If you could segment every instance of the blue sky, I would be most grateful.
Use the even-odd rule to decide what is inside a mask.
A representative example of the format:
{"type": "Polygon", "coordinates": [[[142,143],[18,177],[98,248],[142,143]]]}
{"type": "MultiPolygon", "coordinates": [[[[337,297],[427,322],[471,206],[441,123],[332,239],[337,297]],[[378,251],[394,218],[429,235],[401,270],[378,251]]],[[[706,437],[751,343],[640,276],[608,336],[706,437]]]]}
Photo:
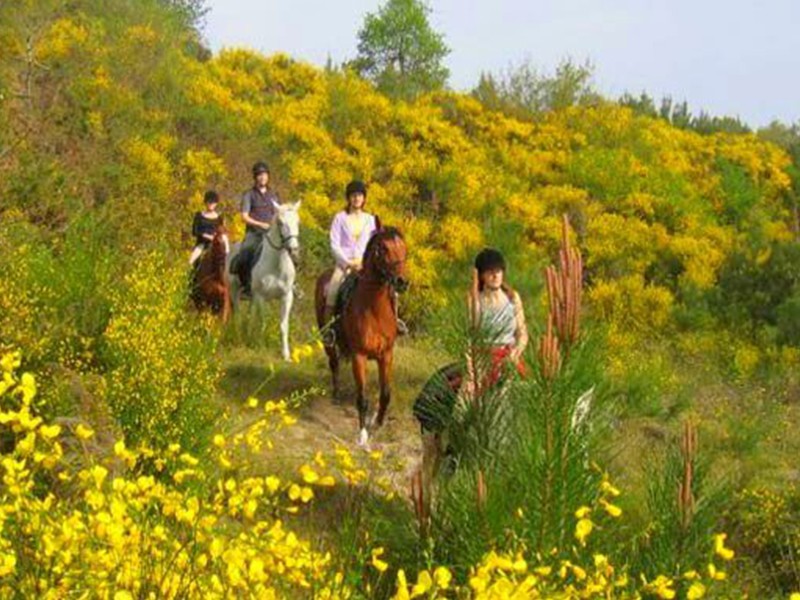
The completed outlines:
{"type": "MultiPolygon", "coordinates": [[[[589,60],[595,65],[595,83],[601,92],[615,97],[626,91],[636,94],[644,90],[657,98],[669,93],[676,100],[687,99],[694,114],[703,109],[713,114],[738,116],[753,126],[762,126],[777,118],[788,123],[800,120],[800,0],[670,0],[497,0],[470,3],[457,0],[432,0],[432,25],[443,34],[452,52],[445,61],[451,72],[450,86],[465,91],[475,85],[482,70],[496,72],[527,59],[547,73],[563,59],[589,60]]],[[[357,35],[366,12],[375,12],[381,3],[375,0],[297,0],[280,2],[271,0],[210,0],[205,34],[213,49],[247,46],[267,53],[279,51],[322,66],[329,55],[336,63],[355,56],[357,35]]]]}

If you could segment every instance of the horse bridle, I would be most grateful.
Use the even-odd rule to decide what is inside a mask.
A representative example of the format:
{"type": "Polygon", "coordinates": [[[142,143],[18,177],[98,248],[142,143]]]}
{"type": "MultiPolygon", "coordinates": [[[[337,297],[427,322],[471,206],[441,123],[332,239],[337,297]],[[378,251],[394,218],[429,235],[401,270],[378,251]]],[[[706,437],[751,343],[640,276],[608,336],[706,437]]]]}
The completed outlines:
{"type": "Polygon", "coordinates": [[[386,248],[380,239],[372,253],[373,268],[377,274],[379,281],[385,282],[398,293],[402,293],[406,291],[408,287],[408,281],[394,274],[394,269],[406,262],[405,258],[400,260],[390,261],[386,261],[386,248]]]}
{"type": "Polygon", "coordinates": [[[278,231],[281,237],[281,242],[277,247],[273,242],[270,235],[270,231],[264,236],[271,248],[279,252],[289,250],[288,244],[291,240],[297,238],[299,241],[299,235],[294,235],[284,236],[283,230],[280,219],[281,218],[277,218],[274,225],[278,227],[278,231]]]}

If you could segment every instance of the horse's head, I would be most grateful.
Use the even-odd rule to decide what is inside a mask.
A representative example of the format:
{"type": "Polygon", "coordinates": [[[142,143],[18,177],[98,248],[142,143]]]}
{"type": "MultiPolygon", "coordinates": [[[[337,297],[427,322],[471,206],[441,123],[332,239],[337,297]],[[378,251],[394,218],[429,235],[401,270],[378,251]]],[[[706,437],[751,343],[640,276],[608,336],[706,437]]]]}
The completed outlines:
{"type": "Polygon", "coordinates": [[[218,257],[222,256],[223,261],[228,252],[228,246],[226,238],[227,230],[224,225],[220,223],[215,228],[213,238],[211,242],[211,256],[218,257]]]}
{"type": "Polygon", "coordinates": [[[275,224],[280,232],[281,241],[280,248],[288,250],[293,260],[299,258],[300,245],[299,240],[299,209],[302,201],[296,201],[298,202],[279,205],[275,220],[275,224]]]}
{"type": "Polygon", "coordinates": [[[399,230],[393,227],[387,227],[377,231],[370,240],[365,251],[365,269],[371,271],[381,279],[393,287],[397,292],[402,293],[408,288],[409,283],[405,273],[406,265],[407,249],[403,237],[399,230]]]}

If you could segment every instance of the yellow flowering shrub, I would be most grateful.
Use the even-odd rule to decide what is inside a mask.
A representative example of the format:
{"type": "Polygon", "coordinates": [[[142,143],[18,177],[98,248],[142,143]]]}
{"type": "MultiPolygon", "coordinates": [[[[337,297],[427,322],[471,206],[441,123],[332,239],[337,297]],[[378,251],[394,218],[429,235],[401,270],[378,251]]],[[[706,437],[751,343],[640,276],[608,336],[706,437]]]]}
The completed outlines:
{"type": "Polygon", "coordinates": [[[89,36],[89,31],[85,25],[69,18],[63,18],[54,22],[41,38],[35,49],[36,58],[41,61],[46,61],[66,57],[70,52],[86,43],[89,36]]]}
{"type": "Polygon", "coordinates": [[[633,275],[614,280],[602,280],[589,289],[588,297],[596,317],[606,322],[613,323],[623,328],[628,327],[635,331],[650,331],[660,329],[668,323],[674,299],[670,291],[661,286],[645,284],[640,277],[633,275]]]}
{"type": "Polygon", "coordinates": [[[743,546],[753,561],[753,566],[765,575],[780,589],[786,591],[800,589],[798,551],[800,551],[800,528],[796,516],[800,500],[796,487],[792,485],[780,490],[769,489],[764,487],[749,488],[739,493],[730,514],[730,519],[743,546]]]}
{"type": "Polygon", "coordinates": [[[214,360],[215,339],[206,329],[207,323],[186,317],[186,276],[180,265],[168,265],[154,253],[140,256],[135,266],[111,293],[111,318],[103,335],[104,353],[107,366],[107,399],[114,414],[130,439],[163,448],[172,440],[178,440],[188,447],[203,443],[206,431],[215,412],[214,398],[219,369],[214,360]]]}
{"type": "Polygon", "coordinates": [[[246,429],[228,439],[217,433],[211,453],[218,460],[218,470],[205,471],[198,459],[173,442],[160,453],[146,447],[130,448],[120,439],[107,457],[87,451],[95,433],[83,423],[68,427],[48,423],[40,416],[36,382],[30,373],[17,374],[21,355],[7,352],[0,360],[0,428],[5,444],[0,460],[3,481],[0,490],[0,595],[53,598],[91,593],[109,597],[210,598],[245,597],[272,598],[351,598],[342,574],[333,572],[331,554],[318,552],[286,526],[286,519],[313,497],[312,487],[333,485],[332,477],[303,469],[299,483],[273,477],[238,475],[237,450],[290,423],[284,403],[268,403],[246,429]],[[47,483],[47,491],[40,494],[41,484],[47,483]]]}

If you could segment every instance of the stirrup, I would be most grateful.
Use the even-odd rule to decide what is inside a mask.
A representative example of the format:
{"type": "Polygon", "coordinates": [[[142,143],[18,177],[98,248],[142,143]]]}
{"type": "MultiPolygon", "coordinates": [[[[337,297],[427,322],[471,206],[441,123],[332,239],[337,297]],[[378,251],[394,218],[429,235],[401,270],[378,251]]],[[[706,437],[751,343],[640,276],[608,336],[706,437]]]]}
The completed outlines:
{"type": "Polygon", "coordinates": [[[336,336],[335,331],[331,328],[324,330],[321,334],[321,340],[323,345],[328,348],[333,348],[336,344],[336,336]]]}
{"type": "Polygon", "coordinates": [[[334,328],[334,325],[337,319],[336,316],[331,315],[326,323],[319,332],[322,344],[328,348],[333,348],[336,344],[336,332],[334,328]]]}
{"type": "Polygon", "coordinates": [[[403,336],[408,334],[409,330],[407,325],[400,317],[396,318],[397,330],[398,335],[403,336]]]}

